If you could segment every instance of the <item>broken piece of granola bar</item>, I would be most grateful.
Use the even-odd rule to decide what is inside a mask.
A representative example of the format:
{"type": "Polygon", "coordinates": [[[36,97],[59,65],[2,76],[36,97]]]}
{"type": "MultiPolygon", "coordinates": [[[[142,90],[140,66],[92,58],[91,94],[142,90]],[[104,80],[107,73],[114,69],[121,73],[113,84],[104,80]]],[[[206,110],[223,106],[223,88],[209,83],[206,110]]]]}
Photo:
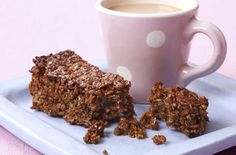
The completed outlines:
{"type": "Polygon", "coordinates": [[[152,87],[151,92],[151,94],[148,99],[148,103],[150,104],[149,111],[155,116],[159,118],[164,119],[167,117],[166,109],[164,104],[164,100],[167,96],[167,90],[164,86],[162,82],[158,82],[152,87]]]}
{"type": "Polygon", "coordinates": [[[114,130],[114,134],[117,136],[123,135],[127,135],[133,138],[143,139],[147,137],[146,134],[145,130],[142,127],[139,123],[135,118],[129,118],[121,117],[117,127],[114,130]]]}
{"type": "Polygon", "coordinates": [[[166,137],[163,135],[155,135],[152,139],[155,144],[159,145],[160,144],[164,144],[166,141],[166,137]]]}
{"type": "Polygon", "coordinates": [[[184,133],[185,134],[190,137],[201,135],[205,131],[205,127],[208,120],[207,111],[208,103],[208,99],[205,97],[200,97],[195,93],[185,88],[177,86],[172,88],[165,88],[162,83],[158,82],[153,86],[151,95],[148,100],[150,104],[150,108],[149,109],[152,113],[165,121],[168,127],[173,128],[184,133]]]}
{"type": "Polygon", "coordinates": [[[91,126],[90,127],[87,132],[85,136],[83,138],[84,142],[88,144],[97,144],[101,139],[104,135],[104,133],[105,123],[101,121],[99,121],[95,123],[91,126]]]}
{"type": "Polygon", "coordinates": [[[150,112],[144,112],[141,118],[140,117],[140,121],[139,121],[141,126],[147,129],[158,130],[159,128],[159,126],[158,121],[156,116],[155,116],[150,112]]]}

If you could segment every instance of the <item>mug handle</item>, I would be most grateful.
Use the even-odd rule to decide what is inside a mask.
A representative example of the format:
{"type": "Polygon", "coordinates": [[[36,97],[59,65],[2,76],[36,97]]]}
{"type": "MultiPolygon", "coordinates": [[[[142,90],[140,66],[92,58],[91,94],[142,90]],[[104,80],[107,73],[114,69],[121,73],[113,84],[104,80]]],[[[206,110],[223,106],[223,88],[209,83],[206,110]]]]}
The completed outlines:
{"type": "Polygon", "coordinates": [[[222,65],[225,59],[226,55],[227,47],[225,38],[221,30],[214,25],[208,22],[200,21],[195,18],[194,17],[186,27],[185,26],[184,33],[184,44],[188,44],[196,33],[202,33],[208,36],[212,42],[213,44],[214,49],[213,54],[209,61],[206,64],[195,67],[192,67],[188,64],[184,64],[181,69],[179,77],[177,82],[180,86],[184,86],[188,85],[191,81],[200,77],[202,77],[214,72],[215,71],[222,65]]]}

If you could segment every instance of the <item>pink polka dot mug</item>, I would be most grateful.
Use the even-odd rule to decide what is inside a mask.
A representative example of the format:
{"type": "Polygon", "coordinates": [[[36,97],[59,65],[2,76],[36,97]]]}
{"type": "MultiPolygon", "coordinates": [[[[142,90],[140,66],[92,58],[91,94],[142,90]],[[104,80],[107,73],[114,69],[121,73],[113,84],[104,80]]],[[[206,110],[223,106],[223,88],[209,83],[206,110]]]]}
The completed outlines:
{"type": "Polygon", "coordinates": [[[162,81],[167,86],[178,85],[185,86],[195,79],[201,77],[205,76],[217,70],[222,64],[226,56],[226,42],[223,34],[216,26],[210,23],[197,20],[196,16],[198,9],[198,3],[194,0],[101,0],[96,5],[100,20],[100,24],[106,52],[108,64],[108,69],[110,72],[117,73],[124,77],[126,80],[130,80],[132,84],[131,89],[131,94],[134,98],[136,102],[146,102],[147,98],[150,94],[152,85],[158,81],[162,81]],[[213,43],[214,51],[212,56],[208,62],[202,65],[194,67],[190,66],[188,62],[190,47],[190,43],[193,37],[196,33],[202,33],[208,36],[213,43]]]}

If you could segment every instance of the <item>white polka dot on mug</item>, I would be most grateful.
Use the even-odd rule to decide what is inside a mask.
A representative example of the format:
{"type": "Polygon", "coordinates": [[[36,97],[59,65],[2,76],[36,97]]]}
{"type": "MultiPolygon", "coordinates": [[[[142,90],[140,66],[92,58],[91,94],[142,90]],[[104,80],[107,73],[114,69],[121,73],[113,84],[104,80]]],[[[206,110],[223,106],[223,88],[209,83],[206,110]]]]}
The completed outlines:
{"type": "Polygon", "coordinates": [[[164,32],[157,30],[155,31],[153,31],[148,34],[146,38],[146,42],[148,46],[154,48],[158,48],[160,47],[165,43],[166,37],[164,33],[164,32]]]}
{"type": "Polygon", "coordinates": [[[116,70],[116,73],[123,77],[125,80],[131,81],[132,77],[131,71],[126,67],[124,66],[118,66],[116,70]]]}

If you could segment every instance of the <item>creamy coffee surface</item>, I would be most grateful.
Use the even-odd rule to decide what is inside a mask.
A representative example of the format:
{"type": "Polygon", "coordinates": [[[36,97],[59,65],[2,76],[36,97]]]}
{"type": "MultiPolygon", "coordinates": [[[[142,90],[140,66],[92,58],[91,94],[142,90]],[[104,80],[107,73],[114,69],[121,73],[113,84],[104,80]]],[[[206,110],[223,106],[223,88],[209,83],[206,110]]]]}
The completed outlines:
{"type": "Polygon", "coordinates": [[[128,13],[137,13],[144,14],[161,13],[168,13],[180,11],[181,9],[174,6],[164,4],[146,3],[128,3],[126,4],[122,4],[110,7],[109,9],[116,11],[128,13]]]}

